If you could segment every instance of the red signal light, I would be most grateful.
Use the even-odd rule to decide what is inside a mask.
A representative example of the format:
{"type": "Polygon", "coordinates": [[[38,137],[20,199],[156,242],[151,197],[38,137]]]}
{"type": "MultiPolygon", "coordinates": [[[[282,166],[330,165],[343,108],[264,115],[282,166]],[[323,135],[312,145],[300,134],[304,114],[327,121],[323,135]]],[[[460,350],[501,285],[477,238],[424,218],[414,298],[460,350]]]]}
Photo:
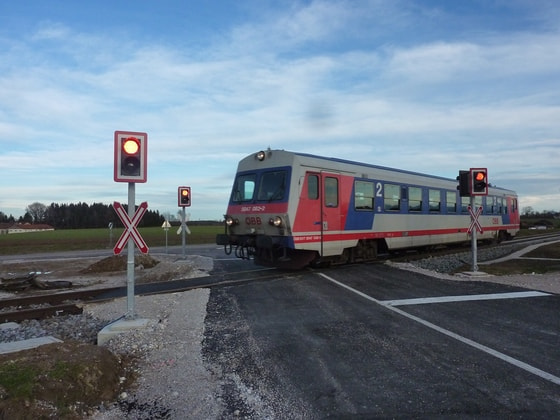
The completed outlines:
{"type": "Polygon", "coordinates": [[[178,206],[181,207],[189,207],[191,204],[191,188],[189,187],[178,187],[178,206]]]}
{"type": "Polygon", "coordinates": [[[115,131],[114,146],[114,180],[117,182],[126,182],[133,183],[146,182],[147,178],[147,133],[133,132],[115,131]]]}
{"type": "Polygon", "coordinates": [[[488,187],[489,187],[487,179],[487,168],[470,168],[470,179],[469,186],[471,196],[484,195],[488,195],[488,187]]]}
{"type": "Polygon", "coordinates": [[[129,155],[132,155],[137,153],[139,149],[139,142],[137,138],[133,137],[128,137],[130,138],[125,139],[122,145],[123,149],[124,152],[129,155]]]}

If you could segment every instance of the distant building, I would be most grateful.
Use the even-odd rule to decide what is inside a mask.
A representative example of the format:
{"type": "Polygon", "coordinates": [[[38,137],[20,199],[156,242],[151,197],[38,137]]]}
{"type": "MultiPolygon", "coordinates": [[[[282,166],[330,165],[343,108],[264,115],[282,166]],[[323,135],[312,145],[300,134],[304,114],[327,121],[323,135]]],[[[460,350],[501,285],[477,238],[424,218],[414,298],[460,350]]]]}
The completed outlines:
{"type": "Polygon", "coordinates": [[[0,234],[7,234],[24,233],[33,232],[54,231],[54,227],[46,224],[31,224],[27,223],[23,224],[17,223],[0,223],[0,234]]]}

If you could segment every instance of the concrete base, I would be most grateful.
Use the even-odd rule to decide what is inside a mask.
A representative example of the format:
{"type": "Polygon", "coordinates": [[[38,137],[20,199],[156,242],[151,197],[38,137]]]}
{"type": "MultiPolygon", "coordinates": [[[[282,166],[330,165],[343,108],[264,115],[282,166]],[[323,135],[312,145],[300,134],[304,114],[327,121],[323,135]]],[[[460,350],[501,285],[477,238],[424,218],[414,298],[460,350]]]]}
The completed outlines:
{"type": "Polygon", "coordinates": [[[464,276],[471,277],[487,277],[491,276],[490,274],[480,271],[472,272],[474,271],[469,271],[467,272],[461,272],[460,274],[464,276]]]}
{"type": "Polygon", "coordinates": [[[145,328],[147,327],[149,320],[147,319],[120,319],[106,326],[98,333],[97,338],[97,345],[102,345],[118,334],[134,329],[145,328]]]}
{"type": "Polygon", "coordinates": [[[58,343],[63,342],[55,337],[49,336],[42,337],[29,339],[11,342],[0,343],[0,354],[10,353],[35,348],[45,344],[58,343]]]}

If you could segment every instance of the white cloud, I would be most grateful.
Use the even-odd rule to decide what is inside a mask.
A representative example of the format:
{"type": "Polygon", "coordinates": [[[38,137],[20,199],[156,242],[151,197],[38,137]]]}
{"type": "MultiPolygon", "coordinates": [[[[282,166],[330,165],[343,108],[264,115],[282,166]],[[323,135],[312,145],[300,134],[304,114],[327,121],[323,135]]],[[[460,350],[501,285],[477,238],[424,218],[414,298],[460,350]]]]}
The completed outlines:
{"type": "MultiPolygon", "coordinates": [[[[406,32],[429,26],[405,3],[312,2],[262,12],[260,20],[248,21],[205,43],[205,51],[196,44],[135,40],[133,34],[78,29],[65,22],[47,22],[25,37],[1,39],[0,66],[0,175],[11,184],[37,182],[24,174],[44,171],[44,200],[102,201],[121,188],[112,181],[112,138],[114,130],[148,131],[150,142],[149,182],[138,191],[153,198],[150,208],[174,206],[176,185],[192,181],[206,214],[222,215],[237,161],[247,154],[268,147],[316,153],[454,177],[469,161],[491,167],[503,186],[523,189],[524,195],[538,191],[549,201],[552,180],[558,177],[559,90],[560,38],[557,32],[479,32],[471,38],[406,32]],[[544,177],[527,185],[520,174],[533,171],[544,177]],[[83,187],[72,190],[69,179],[83,187]]],[[[25,207],[30,201],[28,187],[8,190],[9,194],[19,193],[19,200],[3,198],[0,207],[25,207]]],[[[428,20],[435,23],[443,14],[431,9],[428,20]]]]}

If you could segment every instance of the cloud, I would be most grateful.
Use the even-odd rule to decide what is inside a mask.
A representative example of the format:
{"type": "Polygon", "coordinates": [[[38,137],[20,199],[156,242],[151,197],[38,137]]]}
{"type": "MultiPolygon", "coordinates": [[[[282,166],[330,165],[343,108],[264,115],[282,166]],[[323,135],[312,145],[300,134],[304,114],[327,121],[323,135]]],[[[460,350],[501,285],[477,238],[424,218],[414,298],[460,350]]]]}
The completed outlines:
{"type": "MultiPolygon", "coordinates": [[[[66,199],[102,201],[120,187],[112,182],[112,138],[114,130],[146,131],[149,135],[150,156],[149,182],[138,190],[154,198],[149,207],[164,209],[174,205],[176,185],[192,181],[205,212],[221,217],[238,160],[249,153],[268,147],[316,153],[453,177],[469,162],[491,167],[501,184],[533,198],[537,190],[548,196],[554,178],[560,176],[557,164],[560,126],[559,87],[560,36],[556,30],[469,30],[449,11],[407,2],[294,1],[284,8],[260,3],[249,15],[254,19],[239,21],[209,39],[176,41],[163,37],[151,37],[123,30],[118,33],[51,20],[43,22],[28,33],[0,39],[0,174],[10,184],[36,182],[33,172],[44,174],[44,202],[66,199]],[[533,171],[550,175],[540,179],[522,176],[533,171]],[[82,186],[73,190],[67,180],[82,186]]],[[[19,207],[24,208],[30,201],[28,188],[10,189],[9,194],[20,192],[19,207]]],[[[473,18],[469,24],[483,25],[473,18]]]]}

